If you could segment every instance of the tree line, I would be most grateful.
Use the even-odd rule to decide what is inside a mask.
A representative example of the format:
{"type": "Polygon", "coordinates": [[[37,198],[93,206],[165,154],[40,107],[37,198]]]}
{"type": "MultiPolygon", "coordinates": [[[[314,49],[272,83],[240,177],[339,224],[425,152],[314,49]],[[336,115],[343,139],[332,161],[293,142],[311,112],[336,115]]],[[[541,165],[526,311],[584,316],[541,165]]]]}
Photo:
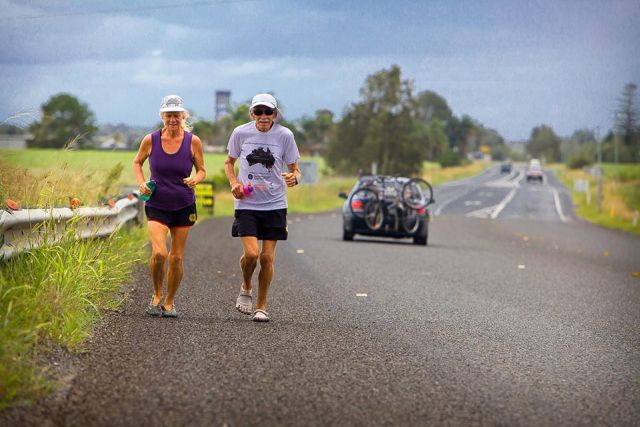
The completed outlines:
{"type": "Polygon", "coordinates": [[[576,130],[570,137],[564,139],[557,136],[551,127],[544,125],[533,128],[526,150],[534,157],[543,158],[550,162],[563,162],[574,168],[577,168],[592,164],[597,161],[621,163],[640,163],[640,126],[637,106],[635,99],[637,95],[637,85],[629,83],[624,86],[615,114],[614,127],[601,136],[598,128],[576,130]]]}
{"type": "MultiPolygon", "coordinates": [[[[336,173],[351,174],[370,170],[372,164],[376,163],[378,172],[384,174],[420,174],[424,160],[438,162],[444,167],[456,165],[466,161],[473,152],[491,153],[493,159],[500,160],[518,155],[511,151],[500,134],[467,115],[455,116],[445,98],[433,91],[428,90],[416,92],[413,81],[402,78],[400,67],[394,65],[368,76],[360,90],[360,99],[348,105],[339,120],[330,110],[318,110],[314,116],[304,116],[297,120],[280,122],[293,131],[302,153],[322,155],[336,173]]],[[[560,138],[549,125],[541,125],[533,128],[525,147],[529,156],[543,159],[549,162],[564,162],[575,168],[593,163],[599,158],[603,161],[640,162],[640,130],[637,107],[635,101],[637,86],[629,82],[624,88],[618,105],[614,127],[601,137],[597,129],[579,129],[567,138],[560,138]]],[[[93,112],[73,95],[63,93],[52,96],[41,108],[41,119],[32,123],[29,128],[31,136],[27,143],[28,147],[53,148],[94,148],[93,139],[98,129],[93,112]]],[[[242,103],[216,122],[196,117],[192,124],[194,132],[209,146],[226,146],[231,130],[248,120],[248,106],[242,103]]],[[[14,127],[2,123],[0,131],[15,131],[14,127]]]]}

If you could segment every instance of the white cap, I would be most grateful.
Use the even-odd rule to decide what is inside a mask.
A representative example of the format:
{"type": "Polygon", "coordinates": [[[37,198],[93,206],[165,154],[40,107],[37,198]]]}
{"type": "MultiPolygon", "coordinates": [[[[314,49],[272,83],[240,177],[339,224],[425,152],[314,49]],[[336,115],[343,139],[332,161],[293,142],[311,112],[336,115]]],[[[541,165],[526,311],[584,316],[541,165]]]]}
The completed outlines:
{"type": "Polygon", "coordinates": [[[187,110],[184,107],[182,98],[177,95],[168,95],[163,98],[160,108],[160,113],[167,112],[183,112],[187,110]]]}
{"type": "Polygon", "coordinates": [[[277,103],[275,97],[268,93],[261,93],[254,96],[251,103],[250,110],[259,105],[263,105],[276,110],[277,114],[275,121],[278,122],[283,119],[281,112],[278,108],[277,103]]]}
{"type": "Polygon", "coordinates": [[[261,93],[254,96],[252,100],[250,109],[252,109],[258,105],[263,105],[277,110],[277,102],[275,98],[271,94],[265,93],[261,93]]]}

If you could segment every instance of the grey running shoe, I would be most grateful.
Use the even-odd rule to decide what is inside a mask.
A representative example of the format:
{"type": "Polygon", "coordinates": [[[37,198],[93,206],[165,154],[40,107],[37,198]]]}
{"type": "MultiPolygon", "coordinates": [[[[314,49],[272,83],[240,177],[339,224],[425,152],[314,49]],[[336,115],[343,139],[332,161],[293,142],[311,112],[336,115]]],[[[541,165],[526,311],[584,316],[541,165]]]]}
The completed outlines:
{"type": "Polygon", "coordinates": [[[174,318],[178,317],[178,313],[176,312],[175,305],[171,308],[173,309],[168,310],[163,306],[161,306],[162,314],[161,312],[162,317],[169,317],[174,318]]]}
{"type": "Polygon", "coordinates": [[[153,305],[152,301],[151,301],[145,311],[148,315],[155,317],[160,317],[162,314],[161,304],[153,305]]]}

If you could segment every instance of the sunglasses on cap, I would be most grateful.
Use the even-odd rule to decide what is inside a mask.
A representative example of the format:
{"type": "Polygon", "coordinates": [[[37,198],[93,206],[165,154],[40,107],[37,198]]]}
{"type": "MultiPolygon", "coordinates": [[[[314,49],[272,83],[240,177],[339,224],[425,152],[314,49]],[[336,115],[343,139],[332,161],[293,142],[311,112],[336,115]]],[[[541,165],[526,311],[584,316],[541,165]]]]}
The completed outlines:
{"type": "Polygon", "coordinates": [[[267,107],[263,108],[254,108],[252,112],[253,112],[254,115],[258,116],[262,116],[263,114],[267,115],[271,115],[274,113],[274,109],[267,107]]]}

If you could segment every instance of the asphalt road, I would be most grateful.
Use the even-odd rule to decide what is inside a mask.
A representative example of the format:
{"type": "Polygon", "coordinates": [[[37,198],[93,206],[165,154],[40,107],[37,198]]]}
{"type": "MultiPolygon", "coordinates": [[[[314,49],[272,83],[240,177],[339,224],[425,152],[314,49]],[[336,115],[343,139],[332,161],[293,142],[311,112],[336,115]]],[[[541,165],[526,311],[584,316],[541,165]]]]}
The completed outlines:
{"type": "Polygon", "coordinates": [[[131,279],[129,299],[120,313],[107,313],[86,353],[66,363],[61,391],[30,409],[5,412],[4,419],[18,425],[230,425],[536,425],[637,425],[640,415],[640,279],[632,273],[640,271],[640,238],[592,226],[574,218],[568,205],[562,205],[566,195],[550,176],[546,185],[530,184],[490,171],[477,178],[437,189],[428,247],[413,245],[410,240],[356,239],[352,242],[342,242],[340,214],[290,215],[290,239],[278,245],[275,278],[270,296],[271,323],[258,325],[233,309],[239,283],[240,243],[230,236],[230,219],[216,219],[197,224],[189,240],[183,284],[177,300],[179,319],[149,318],[143,313],[150,294],[149,275],[143,268],[131,279]]]}
{"type": "Polygon", "coordinates": [[[539,221],[556,221],[569,222],[577,218],[573,217],[571,194],[555,177],[552,172],[547,172],[542,183],[537,181],[527,182],[525,176],[526,169],[520,165],[516,165],[510,174],[500,173],[499,167],[494,167],[475,177],[443,185],[438,190],[438,202],[433,211],[435,215],[463,215],[467,217],[513,219],[529,219],[539,221]]]}

